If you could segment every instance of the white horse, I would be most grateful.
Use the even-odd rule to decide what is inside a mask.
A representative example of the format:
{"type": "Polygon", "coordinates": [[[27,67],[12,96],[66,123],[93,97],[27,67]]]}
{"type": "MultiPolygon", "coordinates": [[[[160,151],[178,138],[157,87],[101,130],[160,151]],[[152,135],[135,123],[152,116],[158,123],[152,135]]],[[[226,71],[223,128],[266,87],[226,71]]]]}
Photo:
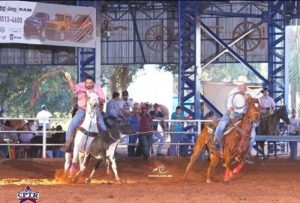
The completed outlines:
{"type": "Polygon", "coordinates": [[[73,160],[72,158],[72,154],[68,152],[65,153],[65,163],[64,168],[66,173],[69,170],[70,175],[73,176],[79,159],[80,168],[81,167],[85,167],[85,164],[86,160],[83,160],[85,156],[85,153],[88,153],[92,140],[98,135],[99,131],[97,125],[97,114],[99,110],[99,103],[98,96],[95,92],[91,91],[87,91],[87,96],[88,98],[86,112],[84,120],[80,127],[78,129],[75,136],[73,152],[73,160]],[[71,166],[71,162],[72,160],[72,164],[71,166]]]}

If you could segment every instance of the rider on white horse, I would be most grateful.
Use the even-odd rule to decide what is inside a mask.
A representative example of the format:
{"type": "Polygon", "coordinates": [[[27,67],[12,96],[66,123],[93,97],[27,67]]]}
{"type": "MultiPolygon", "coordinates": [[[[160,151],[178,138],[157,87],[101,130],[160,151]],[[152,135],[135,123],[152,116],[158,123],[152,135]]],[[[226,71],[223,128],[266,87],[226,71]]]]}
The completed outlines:
{"type": "MultiPolygon", "coordinates": [[[[72,120],[66,133],[66,143],[68,143],[68,146],[66,146],[66,151],[70,151],[72,144],[71,144],[75,136],[71,136],[82,120],[84,119],[86,111],[88,97],[87,96],[87,91],[93,91],[97,93],[99,99],[99,103],[103,103],[105,102],[105,98],[104,93],[100,85],[95,84],[92,77],[89,76],[85,78],[85,81],[77,84],[75,85],[71,78],[70,74],[66,72],[64,76],[68,79],[70,87],[73,92],[77,94],[78,99],[77,106],[78,104],[78,109],[72,120]]],[[[97,116],[97,124],[99,131],[103,131],[107,129],[104,123],[103,118],[100,111],[98,111],[97,116]]]]}

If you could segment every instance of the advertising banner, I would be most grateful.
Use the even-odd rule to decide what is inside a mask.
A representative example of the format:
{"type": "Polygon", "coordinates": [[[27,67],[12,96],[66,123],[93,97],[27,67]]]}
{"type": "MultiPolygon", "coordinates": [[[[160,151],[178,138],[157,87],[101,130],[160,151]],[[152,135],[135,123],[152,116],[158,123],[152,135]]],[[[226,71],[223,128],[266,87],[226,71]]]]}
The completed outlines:
{"type": "Polygon", "coordinates": [[[91,7],[68,6],[55,4],[49,4],[32,2],[18,1],[0,1],[0,43],[14,43],[37,44],[63,46],[82,47],[95,48],[95,38],[96,12],[95,8],[91,7]]]}

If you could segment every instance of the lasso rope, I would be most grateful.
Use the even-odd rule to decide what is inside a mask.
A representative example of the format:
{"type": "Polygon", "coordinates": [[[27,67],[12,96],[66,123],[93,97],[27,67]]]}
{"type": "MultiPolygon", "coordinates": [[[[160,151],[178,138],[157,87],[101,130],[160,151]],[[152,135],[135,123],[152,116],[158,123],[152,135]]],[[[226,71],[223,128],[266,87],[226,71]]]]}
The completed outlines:
{"type": "MultiPolygon", "coordinates": [[[[40,92],[38,92],[38,87],[42,81],[46,78],[53,76],[58,75],[61,73],[64,74],[65,72],[65,70],[64,69],[61,69],[57,70],[45,73],[38,79],[32,84],[32,96],[31,103],[32,109],[36,102],[41,96],[42,95],[51,90],[58,89],[62,84],[67,83],[67,81],[65,77],[63,77],[63,81],[60,83],[51,87],[44,91],[40,92]]],[[[73,99],[71,99],[71,106],[73,106],[72,103],[73,99]]],[[[71,97],[73,97],[73,94],[71,94],[71,97]]]]}
{"type": "Polygon", "coordinates": [[[238,92],[231,94],[227,96],[225,103],[225,109],[227,109],[229,100],[232,95],[231,101],[231,105],[234,109],[239,110],[237,109],[242,109],[246,106],[246,102],[245,100],[244,105],[239,106],[238,107],[234,101],[235,97],[238,95],[244,96],[245,95],[241,92],[238,92]]]}

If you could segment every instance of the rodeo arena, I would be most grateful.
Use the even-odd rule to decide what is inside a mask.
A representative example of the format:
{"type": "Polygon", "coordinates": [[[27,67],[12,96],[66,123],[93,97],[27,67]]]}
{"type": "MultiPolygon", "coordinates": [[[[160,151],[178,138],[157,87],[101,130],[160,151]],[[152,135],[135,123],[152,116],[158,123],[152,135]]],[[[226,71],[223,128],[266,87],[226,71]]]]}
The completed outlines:
{"type": "Polygon", "coordinates": [[[182,0],[144,1],[86,0],[14,1],[0,1],[0,203],[27,202],[71,203],[150,202],[173,203],[192,202],[260,202],[265,203],[300,202],[300,146],[300,56],[300,3],[294,0],[254,1],[225,0],[221,1],[186,1],[182,0]]]}

